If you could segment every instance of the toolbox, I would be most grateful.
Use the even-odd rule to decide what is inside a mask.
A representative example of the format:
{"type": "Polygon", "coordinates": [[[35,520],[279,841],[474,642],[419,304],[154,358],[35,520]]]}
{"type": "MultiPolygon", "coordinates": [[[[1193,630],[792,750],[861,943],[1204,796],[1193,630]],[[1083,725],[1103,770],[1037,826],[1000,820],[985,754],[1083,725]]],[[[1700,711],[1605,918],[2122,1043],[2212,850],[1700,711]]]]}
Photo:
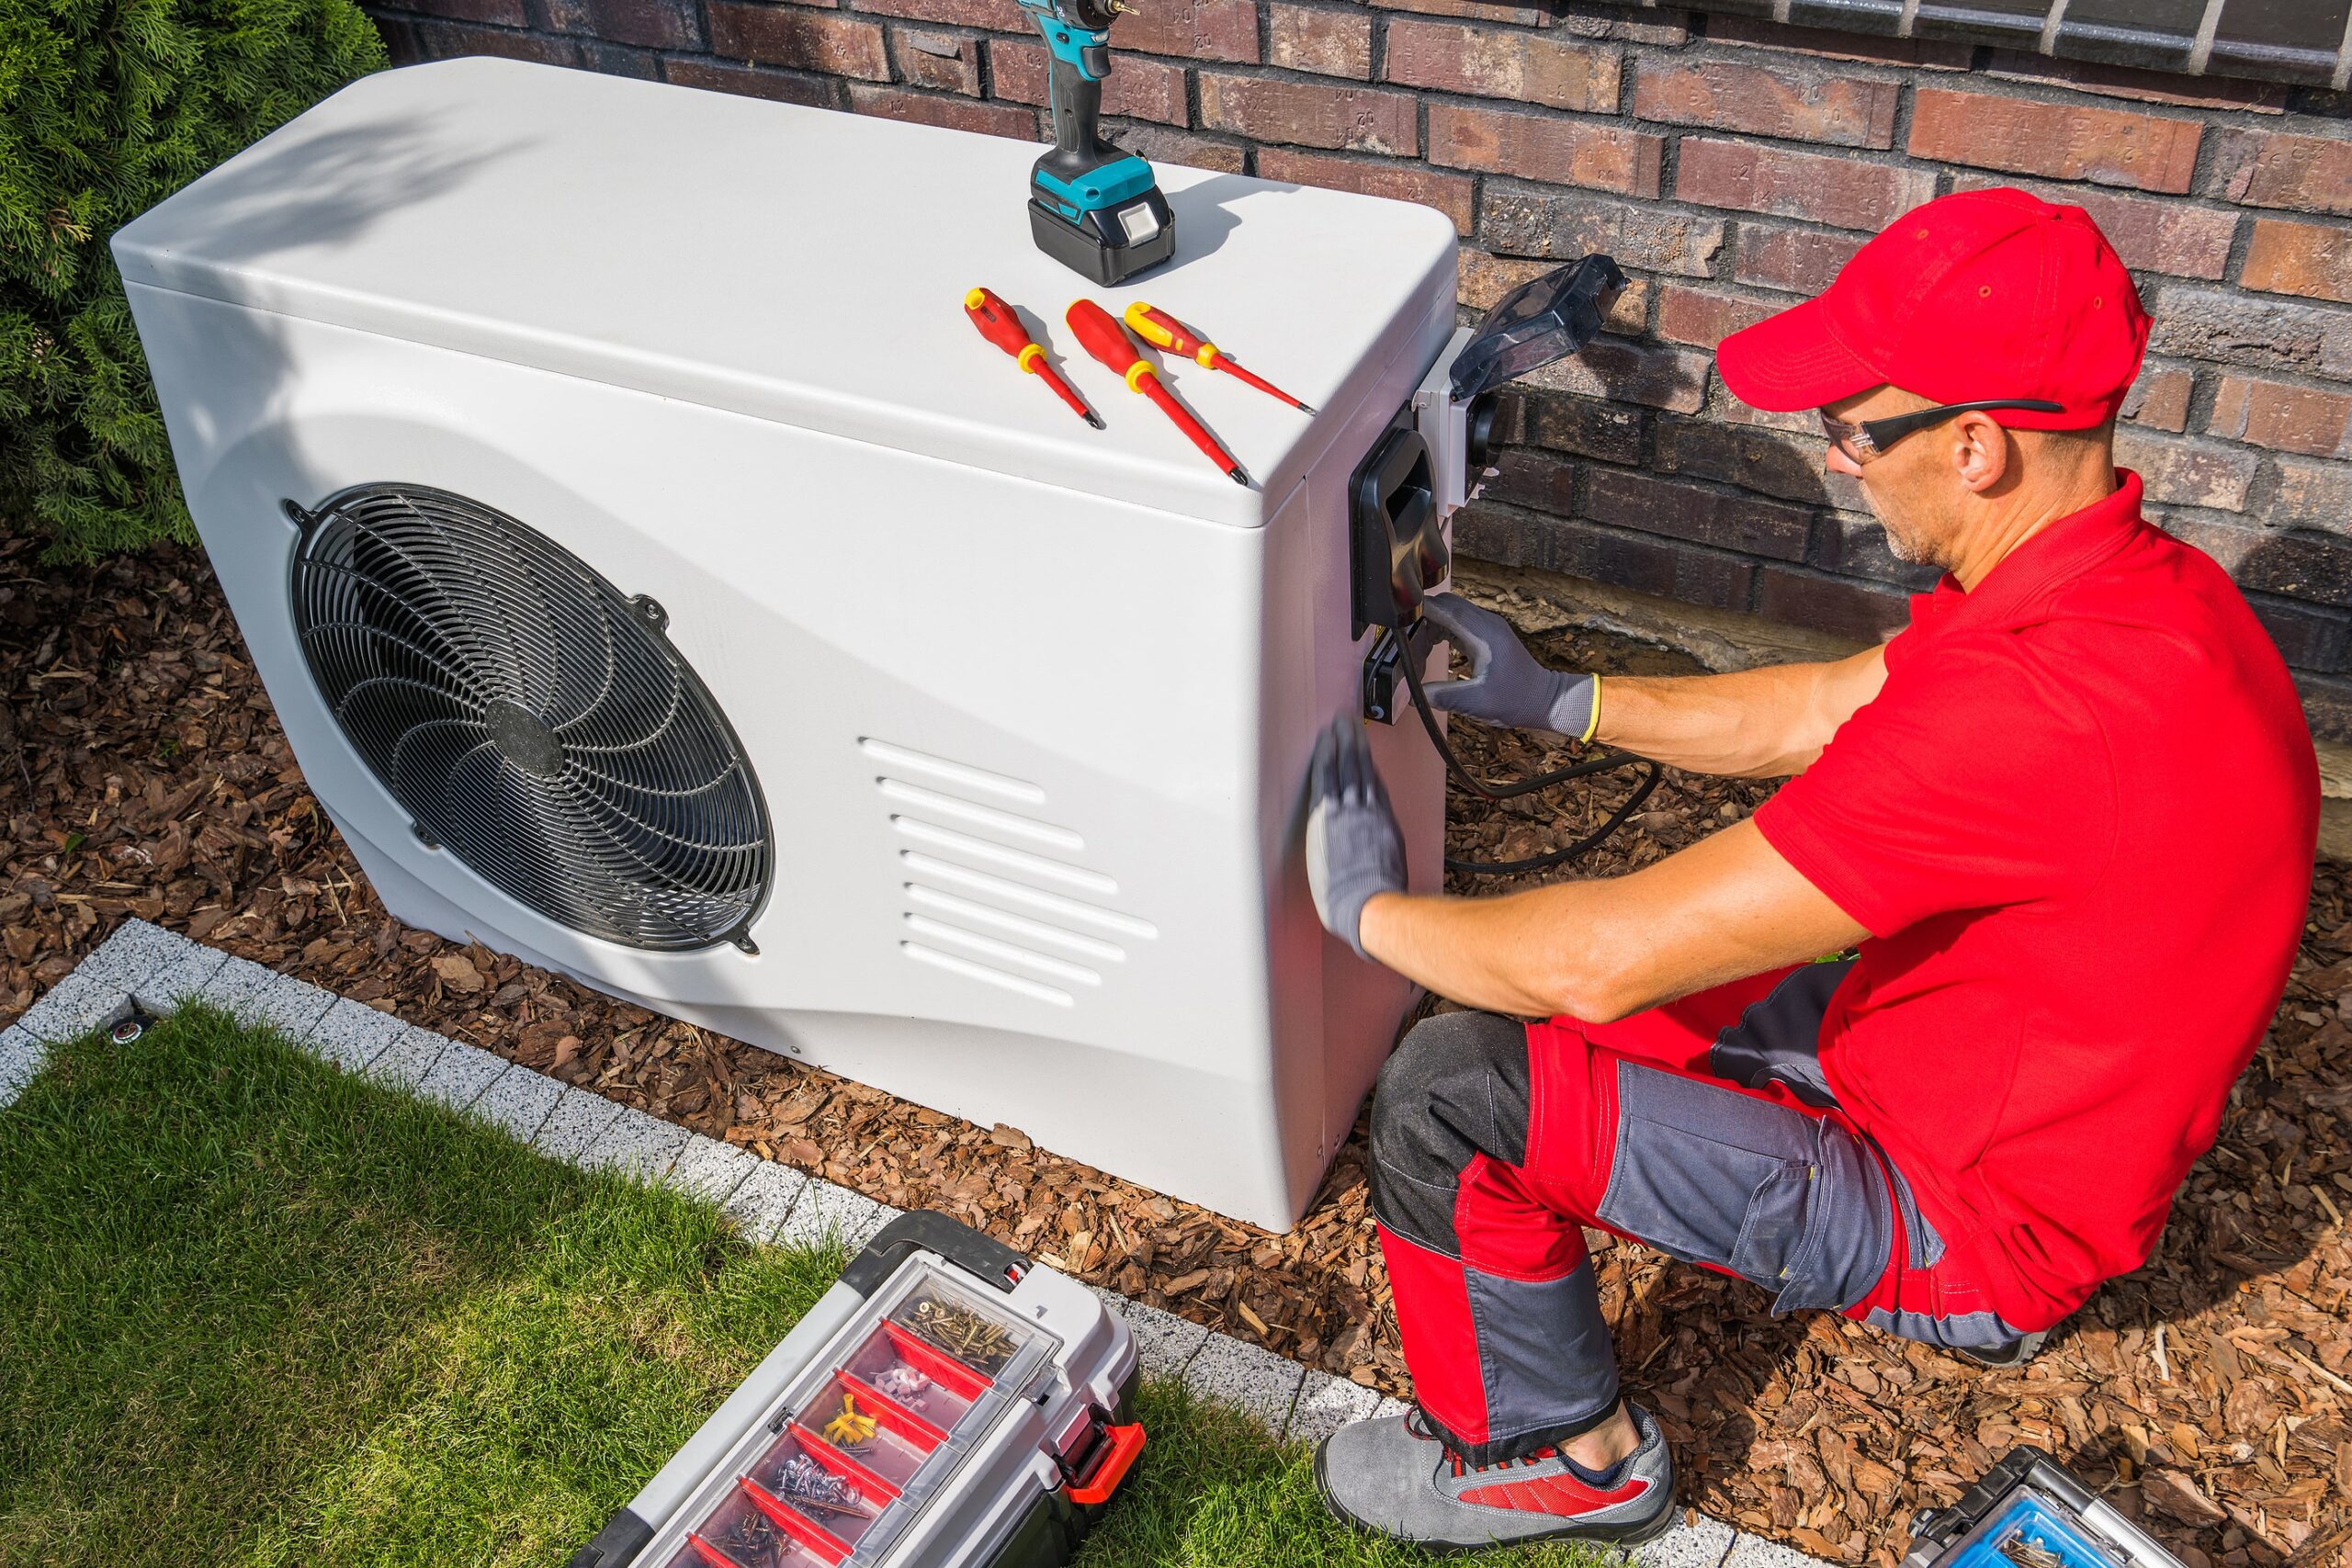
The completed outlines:
{"type": "Polygon", "coordinates": [[[571,1559],[571,1568],[1048,1568],[1068,1560],[1142,1449],[1144,1430],[1130,1418],[1138,1360],[1128,1326],[1087,1288],[943,1215],[920,1211],[898,1217],[858,1254],[831,1290],[626,1507],[571,1559]]]}
{"type": "Polygon", "coordinates": [[[2179,1561],[2042,1451],[2029,1446],[2011,1450],[1950,1508],[1922,1511],[1912,1523],[1913,1543],[1902,1568],[2183,1568],[2179,1561]]]}

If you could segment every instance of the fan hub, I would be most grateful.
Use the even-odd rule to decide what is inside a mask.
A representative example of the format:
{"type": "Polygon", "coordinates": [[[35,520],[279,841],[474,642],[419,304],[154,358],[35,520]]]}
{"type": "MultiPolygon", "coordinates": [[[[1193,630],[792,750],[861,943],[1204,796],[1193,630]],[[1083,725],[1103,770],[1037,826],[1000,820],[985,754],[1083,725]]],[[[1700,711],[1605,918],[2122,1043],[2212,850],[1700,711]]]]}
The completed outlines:
{"type": "Polygon", "coordinates": [[[493,745],[505,761],[532,776],[547,780],[560,774],[565,764],[562,745],[550,728],[527,708],[503,698],[492,700],[484,708],[484,720],[493,745]]]}

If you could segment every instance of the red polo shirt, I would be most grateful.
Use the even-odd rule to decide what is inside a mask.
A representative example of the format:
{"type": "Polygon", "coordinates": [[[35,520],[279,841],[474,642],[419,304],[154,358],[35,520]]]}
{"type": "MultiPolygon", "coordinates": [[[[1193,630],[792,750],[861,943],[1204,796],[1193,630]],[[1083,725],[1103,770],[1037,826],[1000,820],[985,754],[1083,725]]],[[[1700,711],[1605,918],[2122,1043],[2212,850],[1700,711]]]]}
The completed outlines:
{"type": "Polygon", "coordinates": [[[1842,1106],[1910,1180],[1958,1279],[1974,1279],[1990,1307],[2020,1330],[2048,1325],[2151,1254],[2188,1165],[2212,1144],[2230,1086],[2250,1059],[2280,998],[2306,913],[2320,795],[2314,752],[2294,688],[2277,649],[2222,568],[2140,518],[2141,479],[2123,470],[2116,494],[2032,536],[1967,592],[1951,579],[1912,600],[1912,624],[1886,646],[1883,690],[1843,724],[1819,759],[1756,813],[1757,827],[1799,872],[1871,932],[1821,1026],[1821,1065],[1842,1106]]]}

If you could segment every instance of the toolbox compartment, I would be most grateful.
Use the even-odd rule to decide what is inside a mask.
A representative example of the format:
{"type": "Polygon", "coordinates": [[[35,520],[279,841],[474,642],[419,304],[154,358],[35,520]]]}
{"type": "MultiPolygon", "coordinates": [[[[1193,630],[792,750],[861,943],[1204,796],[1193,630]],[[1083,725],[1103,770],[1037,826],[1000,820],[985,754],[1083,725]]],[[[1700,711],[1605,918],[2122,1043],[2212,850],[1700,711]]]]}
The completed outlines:
{"type": "Polygon", "coordinates": [[[1086,1289],[933,1213],[897,1219],[845,1270],[842,1280],[632,1503],[571,1561],[576,1568],[1049,1568],[1082,1538],[1090,1516],[1110,1498],[1143,1444],[1142,1428],[1123,1423],[1137,1372],[1133,1338],[1123,1323],[1086,1289]]]}
{"type": "Polygon", "coordinates": [[[723,1505],[689,1534],[684,1549],[672,1558],[668,1568],[835,1568],[847,1555],[847,1550],[797,1515],[789,1521],[772,1517],[740,1485],[723,1505]]]}
{"type": "Polygon", "coordinates": [[[947,1434],[875,1393],[870,1386],[845,1374],[837,1374],[826,1386],[814,1404],[795,1419],[789,1430],[820,1465],[865,1488],[887,1487],[894,1498],[948,1440],[947,1434]]]}

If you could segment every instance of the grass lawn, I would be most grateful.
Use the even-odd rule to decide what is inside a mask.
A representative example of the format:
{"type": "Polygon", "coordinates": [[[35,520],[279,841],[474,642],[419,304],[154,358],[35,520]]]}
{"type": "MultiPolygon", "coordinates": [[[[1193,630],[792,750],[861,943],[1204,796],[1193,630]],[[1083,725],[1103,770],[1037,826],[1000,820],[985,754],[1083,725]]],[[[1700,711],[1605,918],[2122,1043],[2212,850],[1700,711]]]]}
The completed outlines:
{"type": "MultiPolygon", "coordinates": [[[[842,1253],[748,1247],[707,1202],[555,1164],[460,1116],[350,1077],[218,1014],[190,1010],[121,1048],[95,1037],[60,1050],[15,1107],[0,1111],[0,1568],[228,1564],[557,1564],[636,1490],[832,1281],[842,1253]]],[[[1304,1451],[1281,1448],[1251,1423],[1156,1384],[1142,1400],[1152,1445],[1080,1560],[1089,1568],[1152,1564],[1340,1568],[1425,1561],[1417,1553],[1345,1533],[1322,1513],[1304,1451]]],[[[1511,1553],[1524,1568],[1597,1562],[1581,1552],[1511,1553]]]]}

